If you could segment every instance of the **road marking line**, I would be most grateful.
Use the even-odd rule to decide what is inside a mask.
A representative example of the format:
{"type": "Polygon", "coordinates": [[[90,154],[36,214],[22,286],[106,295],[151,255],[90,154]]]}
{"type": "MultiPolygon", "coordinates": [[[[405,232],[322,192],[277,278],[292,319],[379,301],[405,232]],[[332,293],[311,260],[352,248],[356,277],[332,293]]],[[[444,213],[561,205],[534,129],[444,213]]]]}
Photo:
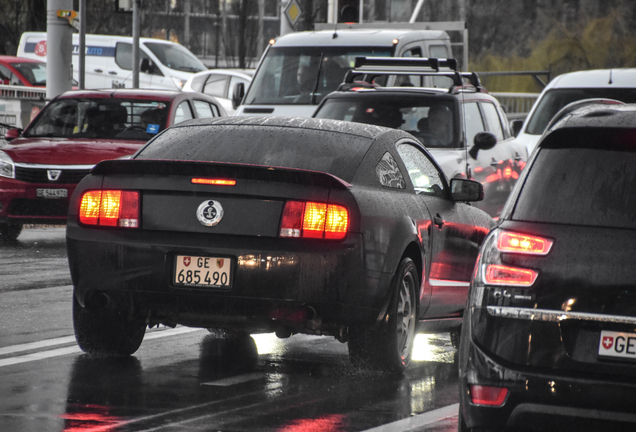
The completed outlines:
{"type": "MultiPolygon", "coordinates": [[[[61,348],[19,356],[0,359],[0,367],[18,364],[71,354],[80,353],[81,349],[77,346],[61,348]]],[[[75,341],[74,336],[56,338],[43,341],[6,347],[1,349],[7,353],[11,353],[67,343],[75,341]]],[[[165,330],[153,331],[145,335],[144,340],[151,340],[166,337],[180,335],[202,330],[201,328],[180,327],[178,328],[165,330]]]]}
{"type": "Polygon", "coordinates": [[[253,381],[265,377],[265,373],[250,373],[218,380],[214,381],[201,383],[201,385],[216,386],[230,386],[246,382],[253,381]]]}
{"type": "Polygon", "coordinates": [[[12,354],[18,352],[32,350],[51,346],[58,345],[75,342],[75,336],[67,336],[34,342],[21,344],[10,346],[0,348],[0,356],[3,355],[12,354]]]}
{"type": "Polygon", "coordinates": [[[454,404],[440,408],[415,416],[407,418],[370,429],[363,432],[404,432],[417,429],[440,421],[458,415],[459,404],[454,404]]]}

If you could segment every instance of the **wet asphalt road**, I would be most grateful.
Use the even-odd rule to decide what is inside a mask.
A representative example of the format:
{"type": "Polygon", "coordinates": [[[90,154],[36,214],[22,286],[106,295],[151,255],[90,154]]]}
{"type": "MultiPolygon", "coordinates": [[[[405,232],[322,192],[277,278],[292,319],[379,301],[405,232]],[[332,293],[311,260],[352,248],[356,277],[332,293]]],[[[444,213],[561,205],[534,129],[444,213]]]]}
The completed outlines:
{"type": "Polygon", "coordinates": [[[296,335],[288,339],[278,339],[273,335],[257,335],[245,340],[217,338],[205,330],[184,327],[149,329],[142,346],[133,357],[121,359],[96,359],[83,355],[74,341],[71,316],[72,288],[67,266],[63,228],[25,229],[15,244],[0,244],[0,431],[275,431],[298,432],[357,431],[455,431],[457,427],[457,371],[456,354],[447,335],[419,335],[416,342],[415,360],[409,371],[401,377],[354,369],[349,362],[346,345],[332,338],[296,335]]]}

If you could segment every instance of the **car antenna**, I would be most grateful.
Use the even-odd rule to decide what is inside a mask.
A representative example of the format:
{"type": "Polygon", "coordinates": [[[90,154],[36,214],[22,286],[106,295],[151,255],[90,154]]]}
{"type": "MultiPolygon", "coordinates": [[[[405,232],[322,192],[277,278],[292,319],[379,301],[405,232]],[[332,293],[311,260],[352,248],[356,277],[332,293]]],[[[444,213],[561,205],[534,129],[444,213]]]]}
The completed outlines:
{"type": "Polygon", "coordinates": [[[315,106],[316,100],[316,93],[319,85],[320,79],[320,75],[322,67],[322,65],[324,57],[324,52],[321,52],[320,62],[319,62],[316,81],[315,84],[311,97],[311,104],[315,106]]]}
{"type": "Polygon", "coordinates": [[[337,24],[338,24],[336,21],[334,29],[334,33],[332,35],[332,39],[336,39],[338,37],[337,30],[337,24]]]}
{"type": "Polygon", "coordinates": [[[609,80],[608,84],[611,84],[609,85],[613,84],[612,75],[613,70],[611,68],[609,71],[609,80]]]}

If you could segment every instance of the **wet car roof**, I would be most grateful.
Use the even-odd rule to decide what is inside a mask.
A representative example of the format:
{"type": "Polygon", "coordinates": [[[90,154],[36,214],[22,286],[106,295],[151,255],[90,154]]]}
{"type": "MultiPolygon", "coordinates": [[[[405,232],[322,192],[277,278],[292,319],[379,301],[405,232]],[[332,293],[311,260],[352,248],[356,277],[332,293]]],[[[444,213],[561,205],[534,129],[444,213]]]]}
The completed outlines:
{"type": "Polygon", "coordinates": [[[600,127],[623,128],[632,128],[636,127],[636,104],[615,105],[597,104],[593,104],[575,110],[567,114],[559,121],[554,124],[551,130],[567,127],[600,127]]]}

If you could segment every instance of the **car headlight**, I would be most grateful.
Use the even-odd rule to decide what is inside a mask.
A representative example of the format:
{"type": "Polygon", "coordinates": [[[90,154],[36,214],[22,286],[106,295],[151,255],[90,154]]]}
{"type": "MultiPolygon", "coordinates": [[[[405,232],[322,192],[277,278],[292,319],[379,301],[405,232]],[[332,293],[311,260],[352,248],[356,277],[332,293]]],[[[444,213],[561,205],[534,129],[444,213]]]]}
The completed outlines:
{"type": "Polygon", "coordinates": [[[13,161],[9,155],[2,151],[0,151],[0,176],[10,178],[15,178],[15,165],[13,161]]]}
{"type": "Polygon", "coordinates": [[[171,77],[177,89],[181,90],[186,82],[187,81],[173,76],[171,77]]]}

